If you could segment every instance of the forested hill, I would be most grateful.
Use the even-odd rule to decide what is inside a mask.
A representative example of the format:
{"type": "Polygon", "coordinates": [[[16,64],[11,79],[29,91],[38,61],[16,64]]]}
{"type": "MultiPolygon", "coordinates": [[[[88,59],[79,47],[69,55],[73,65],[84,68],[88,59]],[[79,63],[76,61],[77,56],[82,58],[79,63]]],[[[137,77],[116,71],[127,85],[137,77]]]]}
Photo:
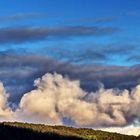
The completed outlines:
{"type": "Polygon", "coordinates": [[[140,140],[140,137],[124,135],[120,134],[107,132],[96,130],[89,129],[83,128],[74,128],[62,126],[49,126],[38,124],[19,123],[15,122],[11,123],[12,122],[2,122],[4,123],[0,123],[0,140],[140,140]]]}

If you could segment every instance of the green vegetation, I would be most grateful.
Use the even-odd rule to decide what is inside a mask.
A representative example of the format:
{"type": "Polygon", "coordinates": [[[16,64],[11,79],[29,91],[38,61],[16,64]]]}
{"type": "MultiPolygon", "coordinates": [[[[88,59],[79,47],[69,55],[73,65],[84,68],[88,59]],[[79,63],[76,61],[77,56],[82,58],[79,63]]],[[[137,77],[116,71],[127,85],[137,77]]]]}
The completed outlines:
{"type": "Polygon", "coordinates": [[[8,122],[4,122],[0,124],[0,140],[55,140],[53,139],[62,140],[140,140],[140,137],[123,135],[121,134],[107,132],[96,130],[84,128],[76,128],[61,126],[50,126],[39,124],[32,124],[24,123],[12,122],[14,123],[8,122]]]}

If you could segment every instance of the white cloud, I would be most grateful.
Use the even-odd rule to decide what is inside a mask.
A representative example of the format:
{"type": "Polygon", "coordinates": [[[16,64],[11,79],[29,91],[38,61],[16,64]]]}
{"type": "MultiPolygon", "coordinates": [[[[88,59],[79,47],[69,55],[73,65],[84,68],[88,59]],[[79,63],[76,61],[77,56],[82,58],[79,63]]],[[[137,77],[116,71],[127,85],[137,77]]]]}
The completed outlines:
{"type": "Polygon", "coordinates": [[[12,111],[11,110],[8,106],[7,103],[8,95],[5,90],[3,85],[0,81],[0,121],[4,121],[5,119],[5,121],[11,119],[12,115],[12,111]]]}
{"type": "Polygon", "coordinates": [[[108,131],[114,130],[117,132],[128,134],[132,134],[133,133],[137,135],[140,127],[133,127],[132,129],[128,129],[131,127],[126,127],[136,119],[139,120],[140,118],[140,85],[136,86],[131,93],[127,90],[121,90],[107,89],[102,88],[98,91],[89,93],[80,88],[80,84],[79,81],[74,81],[64,77],[59,74],[49,74],[49,73],[38,79],[34,81],[36,89],[24,94],[20,101],[19,106],[17,110],[11,113],[11,109],[7,105],[7,94],[6,94],[2,84],[0,86],[0,110],[4,116],[3,118],[0,116],[2,119],[6,117],[11,117],[11,120],[31,122],[37,123],[56,124],[63,124],[63,119],[68,118],[78,126],[88,126],[92,127],[96,126],[101,127],[103,126],[108,128],[108,131]]]}
{"type": "Polygon", "coordinates": [[[133,135],[137,136],[140,135],[140,127],[139,126],[135,126],[131,125],[130,126],[122,127],[112,127],[104,128],[100,128],[100,130],[112,132],[122,133],[121,134],[133,135]]]}

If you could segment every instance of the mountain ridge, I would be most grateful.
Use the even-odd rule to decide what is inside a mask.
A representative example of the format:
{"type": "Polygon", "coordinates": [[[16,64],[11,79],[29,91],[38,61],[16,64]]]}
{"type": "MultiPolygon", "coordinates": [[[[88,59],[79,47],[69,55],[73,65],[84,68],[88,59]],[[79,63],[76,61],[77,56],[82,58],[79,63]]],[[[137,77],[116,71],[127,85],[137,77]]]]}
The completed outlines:
{"type": "Polygon", "coordinates": [[[108,132],[99,130],[95,130],[88,128],[78,128],[62,126],[53,126],[41,124],[22,123],[20,122],[3,122],[1,123],[0,124],[0,139],[5,140],[13,140],[11,139],[18,140],[49,140],[47,139],[56,140],[54,139],[61,140],[140,140],[140,136],[136,137],[137,136],[127,135],[116,133],[108,132]]]}

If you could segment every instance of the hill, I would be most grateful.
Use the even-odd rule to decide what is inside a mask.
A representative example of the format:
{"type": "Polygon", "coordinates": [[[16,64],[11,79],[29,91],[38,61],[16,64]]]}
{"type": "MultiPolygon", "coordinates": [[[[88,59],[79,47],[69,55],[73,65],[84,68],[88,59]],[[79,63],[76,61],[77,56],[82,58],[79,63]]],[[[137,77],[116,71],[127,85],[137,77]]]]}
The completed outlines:
{"type": "Polygon", "coordinates": [[[0,140],[140,140],[140,137],[124,135],[115,133],[106,132],[98,130],[89,129],[85,128],[76,128],[61,126],[50,126],[39,124],[17,123],[19,122],[2,122],[4,123],[0,123],[0,140]]]}

